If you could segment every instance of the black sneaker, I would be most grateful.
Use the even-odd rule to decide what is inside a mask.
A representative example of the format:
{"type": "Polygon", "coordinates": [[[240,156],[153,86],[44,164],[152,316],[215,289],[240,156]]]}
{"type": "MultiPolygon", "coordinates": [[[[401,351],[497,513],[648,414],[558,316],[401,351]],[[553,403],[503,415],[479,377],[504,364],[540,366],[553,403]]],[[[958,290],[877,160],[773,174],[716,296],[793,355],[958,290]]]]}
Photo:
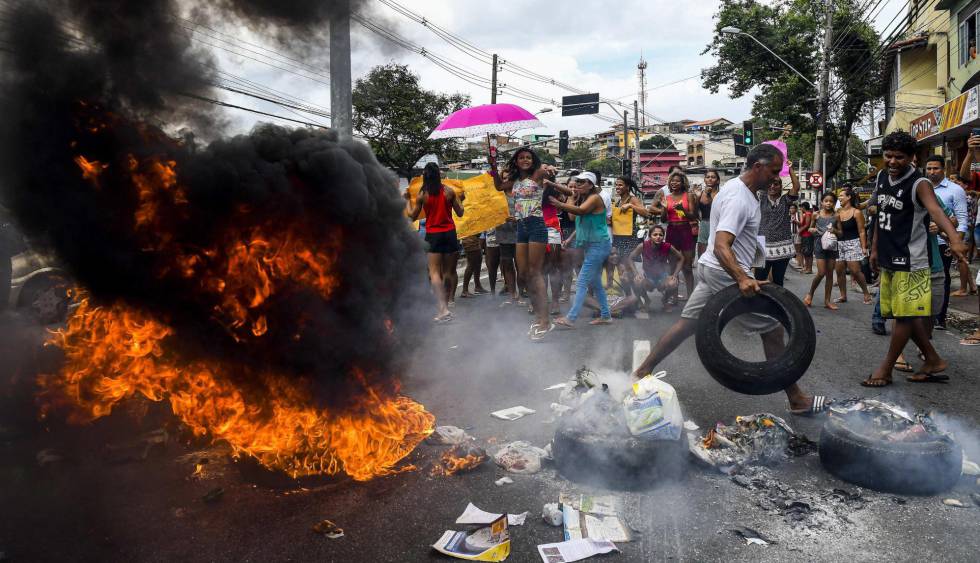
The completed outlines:
{"type": "Polygon", "coordinates": [[[937,318],[934,322],[934,329],[936,330],[940,330],[944,331],[947,330],[946,322],[938,319],[937,318]]]}
{"type": "Polygon", "coordinates": [[[872,324],[872,332],[878,335],[888,335],[884,324],[880,324],[874,323],[876,324],[872,324]]]}

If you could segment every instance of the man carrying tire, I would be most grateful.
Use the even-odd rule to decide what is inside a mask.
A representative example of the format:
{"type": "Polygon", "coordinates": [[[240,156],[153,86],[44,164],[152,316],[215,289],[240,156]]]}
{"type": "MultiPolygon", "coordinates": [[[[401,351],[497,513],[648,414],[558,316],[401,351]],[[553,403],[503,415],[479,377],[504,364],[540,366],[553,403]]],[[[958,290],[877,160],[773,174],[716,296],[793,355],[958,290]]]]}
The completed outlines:
{"type": "MultiPolygon", "coordinates": [[[[655,367],[685,340],[695,333],[699,315],[710,297],[727,287],[737,284],[742,295],[750,298],[760,292],[760,282],[750,276],[753,264],[764,258],[764,249],[760,247],[758,238],[761,221],[761,214],[757,192],[767,189],[782,169],[783,157],[780,151],[771,145],[763,144],[755,147],[748,154],[745,167],[741,175],[728,181],[721,189],[713,202],[707,248],[698,261],[695,288],[689,298],[679,319],[659,340],[649,355],[633,373],[633,377],[638,379],[652,372],[655,367]]],[[[777,358],[784,350],[782,325],[770,317],[756,314],[749,314],[732,319],[747,330],[760,334],[767,359],[777,358]]],[[[809,397],[795,383],[785,389],[792,414],[806,414],[824,409],[823,397],[809,397]]]]}

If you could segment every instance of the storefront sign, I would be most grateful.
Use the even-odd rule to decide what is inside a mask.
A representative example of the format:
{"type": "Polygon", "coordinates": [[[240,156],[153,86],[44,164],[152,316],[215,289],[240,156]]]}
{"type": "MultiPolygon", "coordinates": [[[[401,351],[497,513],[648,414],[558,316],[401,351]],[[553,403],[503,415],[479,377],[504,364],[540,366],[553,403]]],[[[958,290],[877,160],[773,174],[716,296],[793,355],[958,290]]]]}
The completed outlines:
{"type": "Polygon", "coordinates": [[[910,126],[910,133],[918,142],[939,132],[939,121],[941,114],[941,107],[935,109],[924,115],[911,121],[910,126]]]}
{"type": "Polygon", "coordinates": [[[910,131],[914,138],[919,141],[970,123],[980,118],[980,86],[975,86],[952,100],[911,121],[910,126],[910,131]]]}

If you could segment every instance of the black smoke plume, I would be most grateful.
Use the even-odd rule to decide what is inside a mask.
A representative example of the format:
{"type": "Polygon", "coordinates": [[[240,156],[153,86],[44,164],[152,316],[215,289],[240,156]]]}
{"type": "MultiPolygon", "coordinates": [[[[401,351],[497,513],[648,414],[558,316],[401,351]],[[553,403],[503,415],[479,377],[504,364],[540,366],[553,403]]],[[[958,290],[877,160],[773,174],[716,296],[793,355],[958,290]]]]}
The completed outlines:
{"type": "MultiPolygon", "coordinates": [[[[379,386],[398,373],[421,333],[418,300],[425,298],[421,244],[406,223],[395,177],[379,165],[365,144],[339,140],[332,132],[261,125],[248,134],[216,140],[205,146],[167,136],[162,129],[178,126],[217,127],[211,106],[187,95],[210,97],[212,62],[207,53],[196,50],[173,22],[177,4],[167,0],[69,0],[15,5],[8,10],[3,31],[1,94],[6,116],[0,123],[0,194],[22,228],[34,241],[51,247],[96,304],[120,302],[161,319],[176,330],[169,347],[189,360],[198,357],[222,359],[242,385],[257,385],[256,369],[312,377],[319,400],[332,406],[346,404],[354,386],[352,369],[361,369],[379,386]],[[233,324],[218,308],[218,294],[201,289],[215,278],[183,275],[174,265],[174,251],[206,258],[190,267],[209,273],[229,257],[204,251],[296,232],[336,255],[337,286],[328,299],[302,284],[283,287],[257,310],[268,320],[268,332],[258,337],[233,324]],[[172,163],[182,195],[160,198],[153,227],[140,226],[136,216],[145,199],[134,186],[133,174],[153,176],[153,162],[172,163]],[[82,178],[77,157],[103,167],[96,181],[82,178]]],[[[230,1],[239,16],[268,17],[267,2],[250,3],[230,1]]]]}

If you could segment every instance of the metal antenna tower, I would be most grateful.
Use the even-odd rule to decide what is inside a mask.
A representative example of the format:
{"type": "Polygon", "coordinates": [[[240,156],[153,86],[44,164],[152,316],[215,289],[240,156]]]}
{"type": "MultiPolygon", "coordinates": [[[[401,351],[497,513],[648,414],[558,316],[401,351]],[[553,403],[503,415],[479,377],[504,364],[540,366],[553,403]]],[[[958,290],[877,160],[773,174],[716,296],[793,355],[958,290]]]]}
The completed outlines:
{"type": "Polygon", "coordinates": [[[645,71],[647,68],[647,63],[644,59],[641,51],[640,61],[637,66],[639,83],[639,101],[640,109],[641,127],[645,129],[647,125],[646,120],[646,99],[647,95],[646,90],[646,84],[645,71]]]}

